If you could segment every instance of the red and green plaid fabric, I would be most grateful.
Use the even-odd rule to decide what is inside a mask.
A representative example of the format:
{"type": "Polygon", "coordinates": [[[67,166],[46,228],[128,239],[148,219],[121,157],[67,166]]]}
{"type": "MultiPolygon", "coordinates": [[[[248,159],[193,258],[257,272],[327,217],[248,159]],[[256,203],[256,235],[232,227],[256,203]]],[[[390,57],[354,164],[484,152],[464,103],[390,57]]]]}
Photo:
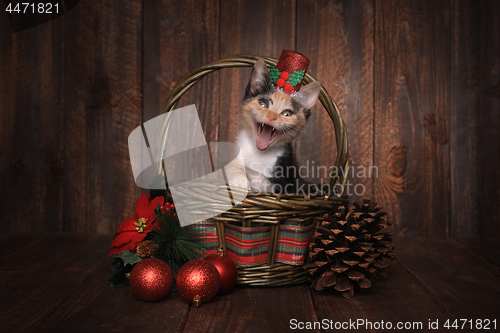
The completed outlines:
{"type": "MultiPolygon", "coordinates": [[[[238,264],[244,266],[251,266],[261,264],[267,262],[271,230],[271,226],[257,227],[243,227],[229,224],[225,224],[225,237],[228,257],[232,259],[238,264]]],[[[312,239],[315,228],[315,223],[302,227],[294,225],[280,225],[279,229],[277,251],[275,261],[287,264],[296,265],[302,265],[305,259],[309,243],[312,239]]],[[[218,239],[216,231],[215,223],[206,221],[193,225],[204,235],[203,239],[205,243],[206,248],[205,255],[216,253],[218,246],[218,239]]]]}
{"type": "Polygon", "coordinates": [[[203,238],[205,249],[203,253],[204,256],[207,256],[211,254],[216,254],[219,246],[218,243],[218,238],[215,223],[208,221],[205,221],[191,225],[195,230],[203,235],[203,238]]]}
{"type": "Polygon", "coordinates": [[[287,225],[280,225],[279,227],[277,251],[275,261],[292,265],[302,265],[304,262],[308,246],[313,237],[315,226],[315,222],[307,226],[287,225]]]}
{"type": "Polygon", "coordinates": [[[271,230],[271,226],[259,227],[243,227],[227,224],[225,226],[225,236],[228,256],[237,263],[244,266],[256,265],[267,261],[270,237],[271,230]]]}

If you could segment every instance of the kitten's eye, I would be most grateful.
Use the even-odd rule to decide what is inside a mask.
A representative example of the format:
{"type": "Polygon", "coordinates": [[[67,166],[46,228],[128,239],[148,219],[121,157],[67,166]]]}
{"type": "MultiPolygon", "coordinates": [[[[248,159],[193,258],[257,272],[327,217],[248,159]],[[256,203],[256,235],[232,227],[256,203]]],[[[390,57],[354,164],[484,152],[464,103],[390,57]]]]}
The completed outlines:
{"type": "Polygon", "coordinates": [[[264,108],[268,108],[268,102],[264,99],[260,99],[259,102],[260,107],[264,108]]]}
{"type": "Polygon", "coordinates": [[[283,111],[282,110],[281,115],[288,117],[288,116],[292,116],[294,114],[293,111],[292,111],[288,109],[287,109],[283,111]]]}

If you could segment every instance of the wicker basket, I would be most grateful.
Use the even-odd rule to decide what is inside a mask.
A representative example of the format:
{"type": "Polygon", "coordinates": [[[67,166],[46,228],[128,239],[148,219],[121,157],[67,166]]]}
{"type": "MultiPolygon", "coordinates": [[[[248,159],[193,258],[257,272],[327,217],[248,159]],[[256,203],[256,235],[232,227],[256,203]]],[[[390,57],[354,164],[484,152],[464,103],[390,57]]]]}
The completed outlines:
{"type": "MultiPolygon", "coordinates": [[[[270,193],[249,192],[241,204],[234,208],[210,219],[215,222],[219,247],[226,249],[225,227],[226,223],[238,224],[244,227],[252,227],[252,223],[271,225],[271,229],[267,263],[251,267],[243,266],[238,266],[238,284],[257,286],[282,286],[302,283],[307,280],[307,274],[301,265],[289,265],[275,262],[278,239],[278,228],[280,223],[284,221],[295,223],[301,225],[312,220],[317,221],[321,220],[324,214],[336,210],[338,206],[347,203],[346,199],[341,197],[338,193],[342,193],[346,183],[349,165],[348,143],[346,129],[337,106],[326,90],[322,87],[319,98],[334,124],[337,152],[335,166],[344,170],[340,177],[330,179],[330,190],[337,184],[337,195],[321,192],[317,195],[281,195],[270,193]]],[[[169,96],[163,113],[173,110],[182,96],[205,76],[222,68],[241,67],[252,67],[258,59],[264,60],[266,64],[276,66],[277,59],[269,57],[260,57],[245,54],[231,56],[215,61],[195,69],[183,77],[177,84],[169,96]]],[[[220,191],[229,191],[229,187],[219,188],[207,188],[196,194],[200,196],[210,197],[220,191]]],[[[312,75],[306,74],[302,83],[307,84],[317,80],[312,75]]],[[[161,144],[163,148],[166,144],[167,134],[161,144]]]]}

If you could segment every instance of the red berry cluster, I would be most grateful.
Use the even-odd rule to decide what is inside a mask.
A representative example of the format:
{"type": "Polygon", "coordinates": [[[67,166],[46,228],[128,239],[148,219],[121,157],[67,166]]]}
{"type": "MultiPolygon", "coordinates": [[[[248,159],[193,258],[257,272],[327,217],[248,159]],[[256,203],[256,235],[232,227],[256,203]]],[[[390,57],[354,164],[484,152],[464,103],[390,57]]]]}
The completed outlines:
{"type": "Polygon", "coordinates": [[[277,80],[276,85],[279,87],[283,87],[283,89],[287,92],[291,91],[292,89],[291,83],[285,82],[289,77],[289,73],[285,71],[282,71],[280,75],[280,79],[277,80]]]}
{"type": "Polygon", "coordinates": [[[175,209],[175,205],[172,203],[167,202],[163,205],[160,205],[160,211],[163,213],[169,213],[169,212],[174,210],[175,209]]]}

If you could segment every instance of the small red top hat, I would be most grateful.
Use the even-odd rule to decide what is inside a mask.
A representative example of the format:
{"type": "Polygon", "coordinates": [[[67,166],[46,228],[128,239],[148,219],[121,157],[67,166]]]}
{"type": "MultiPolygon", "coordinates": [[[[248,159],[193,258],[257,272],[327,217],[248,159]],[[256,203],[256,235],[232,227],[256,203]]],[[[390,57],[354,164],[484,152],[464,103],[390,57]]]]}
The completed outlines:
{"type": "Polygon", "coordinates": [[[298,92],[300,89],[302,80],[306,73],[310,60],[302,54],[298,52],[290,50],[283,50],[276,66],[270,66],[270,77],[275,87],[283,89],[285,93],[292,94],[298,92]]]}

